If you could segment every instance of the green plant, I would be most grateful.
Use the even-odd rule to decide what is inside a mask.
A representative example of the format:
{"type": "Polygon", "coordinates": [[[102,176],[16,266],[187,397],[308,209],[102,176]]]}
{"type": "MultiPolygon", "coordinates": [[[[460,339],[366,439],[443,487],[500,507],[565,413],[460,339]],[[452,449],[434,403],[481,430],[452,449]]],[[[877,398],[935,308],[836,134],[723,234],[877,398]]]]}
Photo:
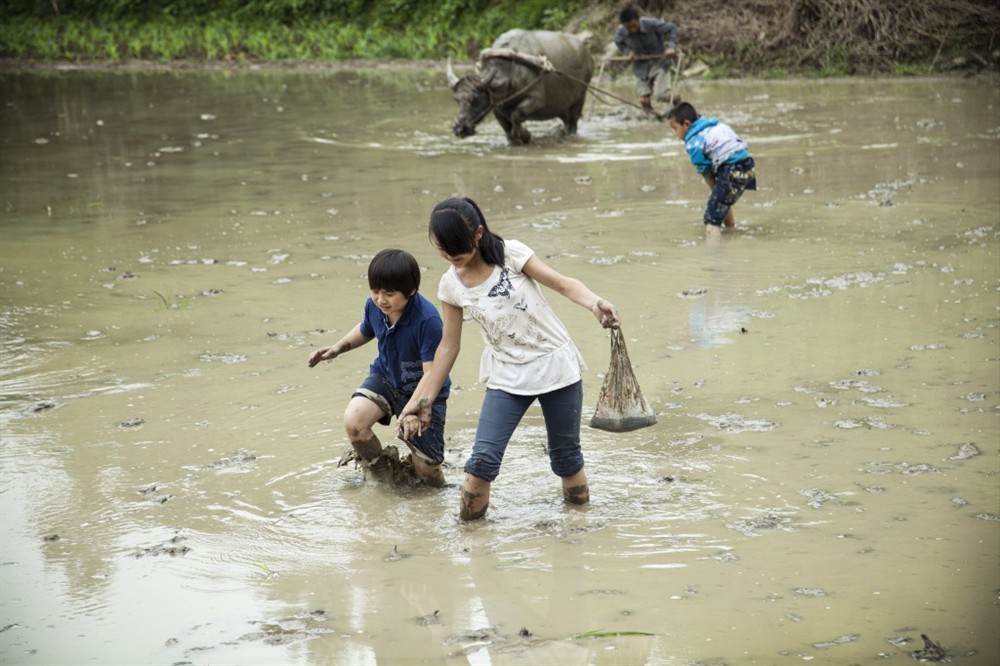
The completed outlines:
{"type": "Polygon", "coordinates": [[[593,630],[573,635],[572,638],[576,639],[583,638],[609,637],[620,636],[654,636],[659,634],[653,632],[620,630],[620,631],[593,630]]]}
{"type": "Polygon", "coordinates": [[[173,297],[169,297],[153,289],[151,293],[155,294],[166,310],[176,310],[187,306],[188,301],[184,300],[184,296],[179,294],[173,297]]]}

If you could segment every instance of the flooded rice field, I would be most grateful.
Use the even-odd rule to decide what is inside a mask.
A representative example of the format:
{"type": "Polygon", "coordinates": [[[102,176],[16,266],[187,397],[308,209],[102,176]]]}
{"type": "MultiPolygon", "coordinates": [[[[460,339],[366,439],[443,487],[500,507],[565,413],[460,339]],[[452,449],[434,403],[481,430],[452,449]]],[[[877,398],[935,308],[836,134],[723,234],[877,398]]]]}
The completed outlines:
{"type": "MultiPolygon", "coordinates": [[[[463,141],[449,133],[456,112],[442,72],[8,72],[0,75],[0,372],[0,660],[5,664],[450,664],[738,665],[911,663],[918,657],[994,665],[1000,657],[1000,90],[992,80],[688,81],[682,94],[703,113],[729,122],[750,143],[760,185],[736,206],[737,230],[707,246],[700,221],[707,191],[669,127],[619,106],[589,106],[576,137],[561,137],[557,123],[529,123],[535,143],[511,149],[494,120],[463,141]],[[369,258],[387,246],[411,250],[424,268],[422,292],[436,302],[436,282],[447,266],[427,240],[426,221],[434,203],[455,194],[477,199],[496,233],[525,242],[557,270],[578,277],[617,306],[637,378],[659,421],[623,435],[583,428],[592,503],[568,507],[548,466],[540,410],[530,410],[507,454],[486,520],[464,525],[458,517],[461,468],[471,446],[483,389],[476,381],[481,343],[476,326],[466,326],[449,409],[445,489],[383,487],[336,463],[346,448],[342,412],[376,352],[373,344],[310,370],[308,353],[341,338],[361,317],[369,258]]],[[[551,300],[586,358],[584,419],[590,418],[609,360],[608,336],[588,312],[555,295],[551,300]]],[[[633,85],[623,76],[613,90],[627,97],[633,85]]]]}

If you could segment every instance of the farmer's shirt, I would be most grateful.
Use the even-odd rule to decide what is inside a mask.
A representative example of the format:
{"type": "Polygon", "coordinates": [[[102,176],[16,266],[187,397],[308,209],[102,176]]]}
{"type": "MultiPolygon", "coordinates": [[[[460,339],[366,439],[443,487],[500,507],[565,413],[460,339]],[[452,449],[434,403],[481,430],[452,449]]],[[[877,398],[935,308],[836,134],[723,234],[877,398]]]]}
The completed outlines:
{"type": "Polygon", "coordinates": [[[685,149],[698,172],[705,178],[714,177],[720,166],[727,163],[734,163],[750,157],[747,144],[735,132],[731,127],[713,117],[707,119],[703,117],[696,120],[685,135],[685,149]]]}
{"type": "MultiPolygon", "coordinates": [[[[433,360],[442,336],[443,327],[440,315],[433,304],[417,292],[412,296],[403,312],[395,324],[390,325],[387,318],[370,297],[366,300],[360,332],[367,338],[377,338],[378,354],[371,364],[369,371],[383,375],[395,389],[407,396],[412,395],[423,375],[423,363],[433,360]]],[[[447,377],[437,399],[445,398],[450,394],[451,379],[447,377]]]]}
{"type": "Polygon", "coordinates": [[[586,365],[563,324],[553,312],[537,282],[522,272],[524,265],[534,253],[527,245],[515,240],[509,240],[505,242],[504,264],[495,266],[488,280],[475,287],[467,287],[452,266],[440,279],[438,294],[440,300],[463,309],[465,315],[477,321],[486,346],[481,357],[480,380],[488,387],[519,395],[539,395],[576,383],[586,365]]]}
{"type": "MultiPolygon", "coordinates": [[[[650,17],[640,17],[639,22],[639,29],[635,35],[629,34],[626,28],[620,25],[614,37],[614,41],[620,52],[626,55],[633,51],[640,56],[658,55],[662,56],[667,47],[675,49],[678,39],[678,27],[673,23],[650,17]],[[666,36],[666,46],[663,40],[666,36]]],[[[641,60],[633,62],[632,68],[635,76],[641,80],[649,79],[649,70],[654,63],[667,70],[670,64],[667,59],[661,57],[659,61],[651,60],[641,60]]]]}

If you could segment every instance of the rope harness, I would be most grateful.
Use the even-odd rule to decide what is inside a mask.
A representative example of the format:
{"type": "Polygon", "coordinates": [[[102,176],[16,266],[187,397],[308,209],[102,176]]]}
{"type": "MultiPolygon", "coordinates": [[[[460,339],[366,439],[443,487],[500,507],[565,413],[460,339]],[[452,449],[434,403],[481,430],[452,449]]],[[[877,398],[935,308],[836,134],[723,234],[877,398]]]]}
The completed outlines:
{"type": "Polygon", "coordinates": [[[502,99],[498,100],[491,89],[478,77],[469,79],[473,86],[478,90],[484,90],[489,98],[490,102],[478,116],[472,121],[472,125],[476,125],[480,122],[492,111],[496,108],[503,106],[516,98],[526,92],[538,82],[542,76],[541,71],[534,79],[525,86],[516,92],[502,99]]]}
{"type": "Polygon", "coordinates": [[[496,108],[504,106],[529,90],[540,80],[545,72],[555,72],[555,69],[545,56],[531,56],[508,49],[486,49],[480,54],[480,59],[501,58],[530,65],[539,69],[537,76],[522,88],[502,99],[498,100],[491,89],[478,76],[469,79],[477,90],[484,90],[490,101],[489,105],[472,121],[473,126],[477,124],[496,108]]]}
{"type": "Polygon", "coordinates": [[[503,48],[488,48],[481,53],[480,59],[500,58],[522,63],[538,69],[538,74],[534,79],[520,89],[504,98],[498,100],[491,89],[478,76],[469,79],[477,90],[484,90],[489,98],[490,103],[474,120],[471,124],[476,125],[484,119],[494,109],[505,105],[522,95],[539,82],[545,73],[556,74],[586,87],[588,91],[602,102],[607,104],[604,98],[610,98],[643,111],[661,121],[665,119],[666,115],[641,106],[571,75],[556,69],[545,55],[537,56],[503,48]]]}

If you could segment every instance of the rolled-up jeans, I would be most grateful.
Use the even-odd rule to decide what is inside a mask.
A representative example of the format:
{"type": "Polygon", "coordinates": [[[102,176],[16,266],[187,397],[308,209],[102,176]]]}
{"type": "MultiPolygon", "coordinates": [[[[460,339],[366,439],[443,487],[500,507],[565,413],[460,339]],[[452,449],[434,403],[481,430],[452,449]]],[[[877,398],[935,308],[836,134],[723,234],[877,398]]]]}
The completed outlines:
{"type": "Polygon", "coordinates": [[[583,392],[581,380],[571,385],[545,394],[524,396],[513,394],[497,389],[487,389],[482,406],[473,449],[465,465],[464,472],[491,483],[498,475],[506,448],[517,426],[532,403],[537,399],[541,407],[547,433],[548,453],[552,472],[561,477],[571,477],[583,468],[584,460],[580,444],[580,436],[583,392]]]}

